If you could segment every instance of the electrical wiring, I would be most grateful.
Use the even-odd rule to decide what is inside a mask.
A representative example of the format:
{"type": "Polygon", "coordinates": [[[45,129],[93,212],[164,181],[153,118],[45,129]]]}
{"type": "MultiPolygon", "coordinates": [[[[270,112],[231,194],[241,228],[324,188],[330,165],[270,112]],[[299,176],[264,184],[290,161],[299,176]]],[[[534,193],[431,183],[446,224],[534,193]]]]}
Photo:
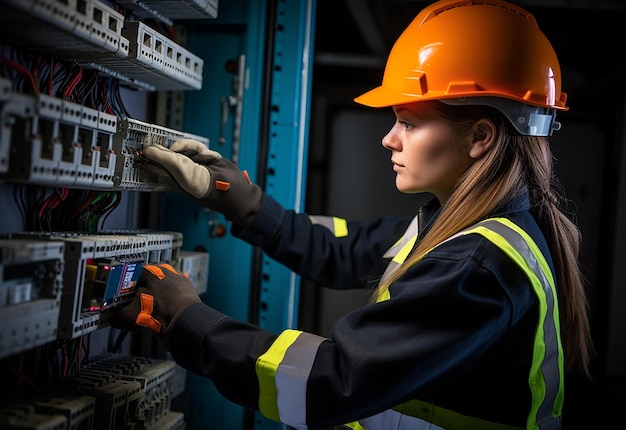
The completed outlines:
{"type": "Polygon", "coordinates": [[[52,212],[62,201],[66,199],[69,191],[66,187],[61,189],[55,188],[42,203],[38,210],[38,217],[40,221],[40,229],[43,231],[54,231],[54,226],[52,212]]]}
{"type": "Polygon", "coordinates": [[[112,110],[115,115],[119,116],[123,116],[123,113],[120,108],[115,92],[113,80],[112,78],[107,78],[107,101],[108,99],[112,110]]]}
{"type": "Polygon", "coordinates": [[[78,228],[78,231],[92,233],[97,231],[100,218],[105,211],[113,210],[119,203],[109,201],[114,195],[116,200],[118,198],[115,193],[103,192],[89,191],[81,204],[75,211],[75,224],[78,228]]]}
{"type": "Polygon", "coordinates": [[[122,194],[120,190],[115,192],[109,193],[110,195],[111,203],[102,210],[100,230],[103,230],[105,223],[108,218],[121,203],[122,194]]]}
{"type": "Polygon", "coordinates": [[[107,191],[103,192],[83,190],[74,190],[66,188],[55,188],[49,191],[39,187],[25,186],[17,186],[14,191],[14,199],[22,215],[24,227],[28,230],[49,231],[71,231],[93,233],[103,229],[107,219],[120,205],[122,197],[122,191],[107,191]],[[31,219],[27,218],[29,213],[34,214],[31,219]]]}
{"type": "Polygon", "coordinates": [[[111,105],[116,115],[120,117],[127,117],[129,116],[127,111],[123,104],[120,92],[119,80],[115,80],[109,77],[108,88],[108,99],[111,101],[111,105]]]}
{"type": "Polygon", "coordinates": [[[82,202],[82,194],[85,192],[81,190],[68,190],[67,196],[62,200],[50,214],[52,227],[56,231],[74,231],[76,230],[74,214],[76,206],[82,202]]]}
{"type": "Polygon", "coordinates": [[[77,190],[66,188],[56,188],[48,189],[43,187],[28,185],[17,185],[13,192],[13,197],[23,219],[24,229],[32,231],[70,231],[94,233],[103,228],[108,217],[119,207],[122,197],[122,191],[109,191],[77,190]]]}
{"type": "Polygon", "coordinates": [[[78,376],[80,372],[81,360],[81,354],[83,347],[83,337],[81,336],[77,338],[70,341],[63,341],[64,359],[67,358],[66,366],[64,370],[64,378],[70,376],[78,376]]]}
{"type": "Polygon", "coordinates": [[[51,70],[48,76],[47,93],[49,95],[53,95],[54,85],[54,77],[55,73],[59,66],[60,65],[56,62],[55,62],[53,58],[50,59],[51,63],[51,70]]]}
{"type": "Polygon", "coordinates": [[[22,225],[24,229],[27,223],[27,204],[25,201],[23,190],[25,187],[18,185],[13,187],[12,194],[22,220],[22,225]]]}
{"type": "Polygon", "coordinates": [[[101,104],[100,110],[107,113],[114,115],[115,113],[110,103],[109,98],[109,93],[108,89],[109,85],[109,78],[101,78],[99,84],[101,104]]]}
{"type": "Polygon", "coordinates": [[[39,94],[39,88],[35,79],[31,71],[26,68],[20,64],[8,58],[3,55],[0,55],[0,62],[1,62],[7,65],[18,72],[25,77],[30,84],[32,90],[34,94],[39,94]]]}
{"type": "MultiPolygon", "coordinates": [[[[0,71],[3,77],[5,77],[11,80],[13,84],[14,89],[22,92],[24,87],[25,82],[29,80],[24,76],[24,75],[16,71],[16,69],[0,61],[0,71]]],[[[0,55],[13,60],[17,55],[16,51],[12,46],[0,44],[0,55]]]]}
{"type": "Polygon", "coordinates": [[[71,79],[65,86],[63,93],[63,98],[69,99],[77,86],[81,80],[83,75],[83,68],[76,66],[74,75],[71,79]]]}
{"type": "Polygon", "coordinates": [[[22,215],[23,226],[24,230],[28,231],[41,230],[35,227],[39,227],[38,209],[43,203],[46,197],[46,192],[45,187],[30,185],[17,185],[13,192],[13,195],[16,202],[22,215]]]}
{"type": "Polygon", "coordinates": [[[96,109],[97,107],[93,100],[93,91],[97,88],[98,72],[94,70],[86,70],[82,69],[82,78],[75,87],[71,96],[72,101],[91,108],[96,109]],[[92,99],[88,101],[90,94],[92,99]]]}
{"type": "Polygon", "coordinates": [[[17,364],[13,364],[10,359],[7,361],[9,369],[13,375],[15,379],[14,380],[15,388],[19,390],[22,386],[23,383],[27,383],[30,388],[35,388],[35,383],[31,377],[28,373],[26,367],[26,353],[22,352],[13,358],[17,360],[17,364]]]}

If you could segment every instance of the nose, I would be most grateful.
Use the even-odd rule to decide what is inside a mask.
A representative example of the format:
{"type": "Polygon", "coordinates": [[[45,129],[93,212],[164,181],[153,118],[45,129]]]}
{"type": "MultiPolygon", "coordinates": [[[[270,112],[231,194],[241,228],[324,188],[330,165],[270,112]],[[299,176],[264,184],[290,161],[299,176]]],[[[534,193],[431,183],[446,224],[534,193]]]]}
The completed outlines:
{"type": "Polygon", "coordinates": [[[400,148],[401,143],[396,134],[394,131],[395,127],[392,127],[383,138],[382,141],[382,146],[387,149],[390,150],[399,150],[400,148]]]}

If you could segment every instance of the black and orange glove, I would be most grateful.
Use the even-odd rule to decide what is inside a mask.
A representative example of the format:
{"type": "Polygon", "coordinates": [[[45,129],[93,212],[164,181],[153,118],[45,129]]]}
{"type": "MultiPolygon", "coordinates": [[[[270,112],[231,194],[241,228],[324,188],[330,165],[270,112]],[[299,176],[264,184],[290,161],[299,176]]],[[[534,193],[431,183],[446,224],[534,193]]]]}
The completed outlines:
{"type": "Polygon", "coordinates": [[[143,167],[153,172],[172,178],[179,188],[208,208],[223,214],[234,223],[242,227],[246,226],[258,211],[262,198],[262,191],[259,186],[252,183],[246,171],[241,171],[230,161],[222,157],[218,152],[211,150],[201,142],[191,139],[181,139],[176,141],[168,148],[161,145],[144,145],[141,156],[142,161],[146,163],[143,167]]]}
{"type": "Polygon", "coordinates": [[[136,294],[128,304],[122,307],[111,309],[110,323],[113,327],[125,330],[134,330],[140,327],[145,327],[151,330],[159,336],[166,349],[169,350],[169,332],[174,323],[181,313],[190,306],[201,301],[191,282],[186,275],[179,273],[170,264],[145,265],[136,286],[136,294]]]}

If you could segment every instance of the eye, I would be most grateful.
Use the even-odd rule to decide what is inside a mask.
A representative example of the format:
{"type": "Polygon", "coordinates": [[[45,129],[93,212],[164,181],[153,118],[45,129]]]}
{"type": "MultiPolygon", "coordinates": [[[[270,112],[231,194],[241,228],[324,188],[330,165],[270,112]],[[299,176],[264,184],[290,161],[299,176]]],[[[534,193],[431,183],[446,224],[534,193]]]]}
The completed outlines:
{"type": "Polygon", "coordinates": [[[405,129],[409,130],[409,129],[413,128],[413,126],[410,122],[403,120],[398,120],[398,123],[402,125],[405,129]]]}

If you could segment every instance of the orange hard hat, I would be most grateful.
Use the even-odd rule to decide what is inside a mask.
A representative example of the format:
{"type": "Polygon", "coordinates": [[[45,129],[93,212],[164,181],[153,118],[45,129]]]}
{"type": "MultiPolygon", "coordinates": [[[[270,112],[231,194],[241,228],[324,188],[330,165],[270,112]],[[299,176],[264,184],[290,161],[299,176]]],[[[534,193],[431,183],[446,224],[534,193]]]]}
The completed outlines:
{"type": "Polygon", "coordinates": [[[534,16],[520,7],[501,0],[441,0],[428,6],[420,12],[395,42],[387,61],[382,84],[356,98],[355,102],[372,107],[383,107],[429,100],[448,100],[454,104],[461,100],[466,104],[472,104],[472,96],[483,100],[503,98],[535,107],[559,110],[566,110],[566,94],[561,91],[561,70],[553,47],[538,26],[534,16]]]}

